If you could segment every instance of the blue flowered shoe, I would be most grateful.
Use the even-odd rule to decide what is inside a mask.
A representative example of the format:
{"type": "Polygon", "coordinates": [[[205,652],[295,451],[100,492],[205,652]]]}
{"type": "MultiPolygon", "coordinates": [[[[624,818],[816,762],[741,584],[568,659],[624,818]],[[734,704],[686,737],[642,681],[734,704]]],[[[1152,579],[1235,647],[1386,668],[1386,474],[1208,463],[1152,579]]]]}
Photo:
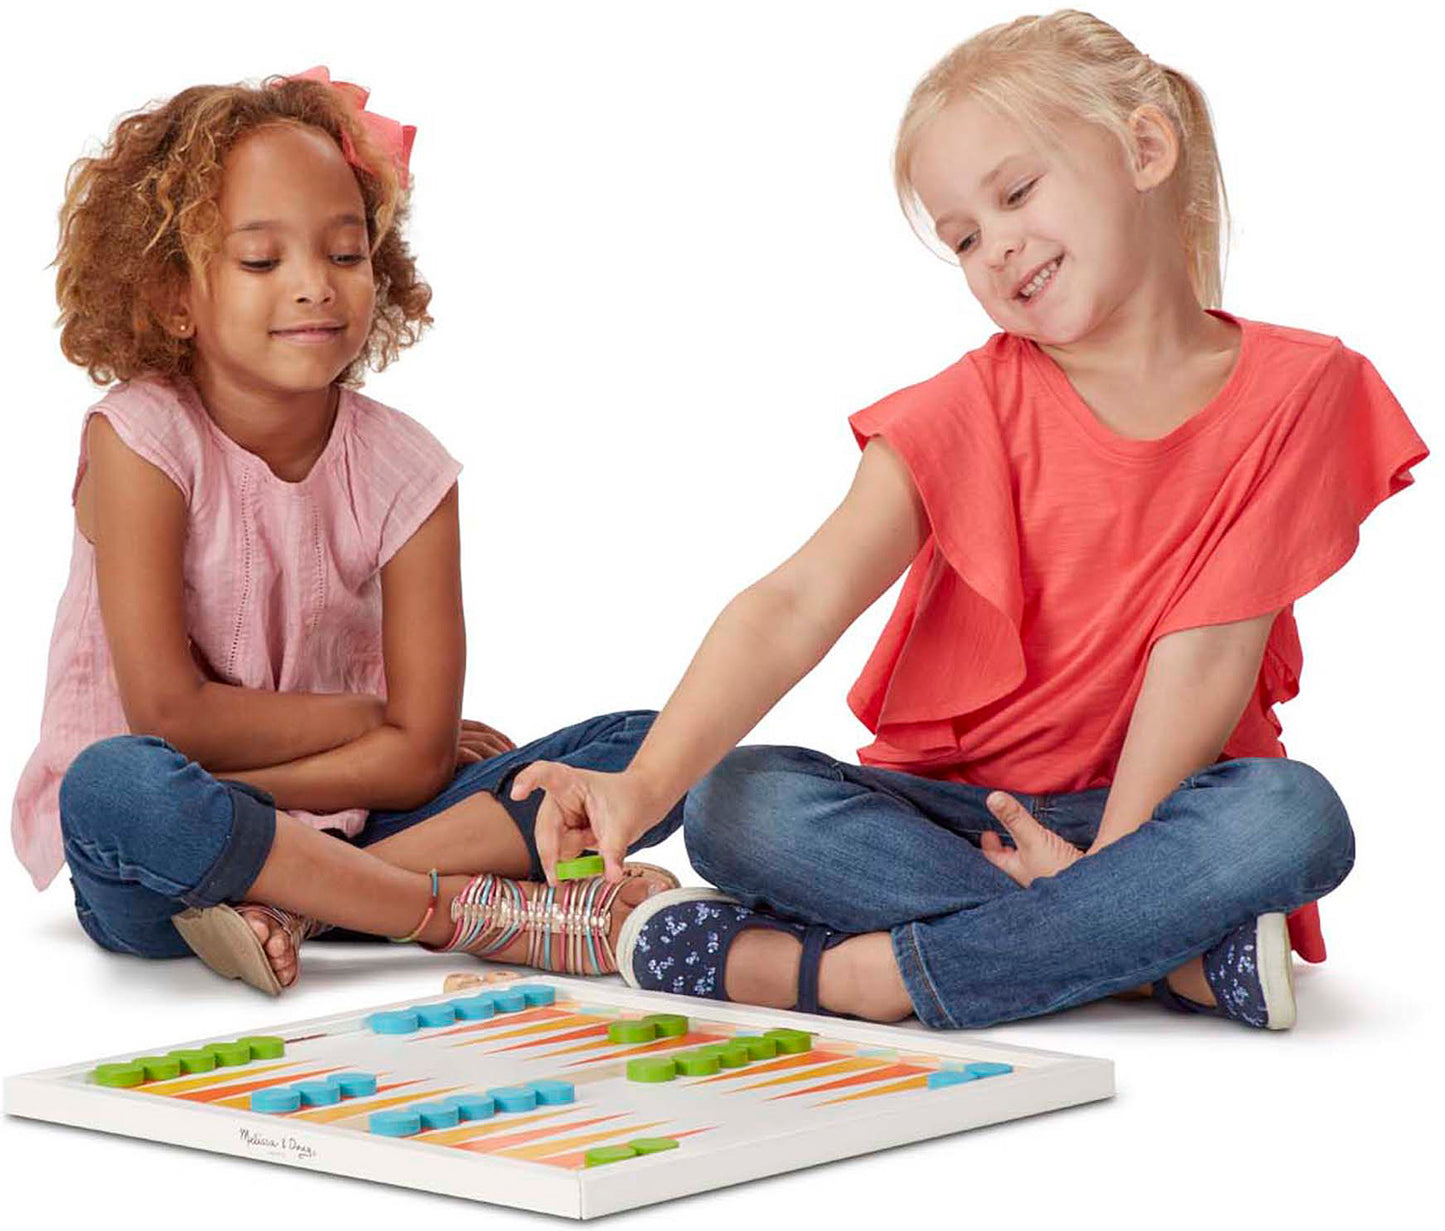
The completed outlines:
{"type": "Polygon", "coordinates": [[[732,942],[742,931],[756,926],[788,932],[802,942],[796,1011],[833,1015],[818,1005],[819,969],[824,951],[849,938],[850,934],[815,925],[788,921],[745,907],[716,889],[697,887],[665,891],[647,898],[630,912],[621,929],[617,949],[619,970],[632,987],[725,1001],[725,962],[732,942]]]}
{"type": "Polygon", "coordinates": [[[1207,1007],[1175,993],[1163,978],[1153,984],[1153,997],[1175,1010],[1229,1018],[1252,1026],[1276,1030],[1287,1029],[1295,1025],[1296,1015],[1291,948],[1285,914],[1276,911],[1241,925],[1203,955],[1204,976],[1218,1004],[1207,1007]]]}

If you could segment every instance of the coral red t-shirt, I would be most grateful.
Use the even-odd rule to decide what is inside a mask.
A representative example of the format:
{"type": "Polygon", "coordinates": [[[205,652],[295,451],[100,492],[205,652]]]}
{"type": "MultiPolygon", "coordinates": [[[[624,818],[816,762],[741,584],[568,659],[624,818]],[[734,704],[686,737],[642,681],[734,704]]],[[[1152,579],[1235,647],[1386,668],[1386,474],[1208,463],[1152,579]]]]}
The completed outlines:
{"type": "MultiPolygon", "coordinates": [[[[850,708],[877,738],[857,753],[863,764],[1030,794],[1071,792],[1111,784],[1154,641],[1179,629],[1246,619],[1278,608],[1253,695],[1218,759],[1287,755],[1273,706],[1297,695],[1303,656],[1291,604],[1343,566],[1358,545],[1358,526],[1378,503],[1414,482],[1409,470],[1430,452],[1371,363],[1334,337],[1209,310],[1242,330],[1241,350],[1227,382],[1210,403],[1162,439],[1126,439],[1103,425],[1052,359],[1030,339],[1002,331],[931,379],[899,390],[849,417],[859,447],[879,434],[906,460],[933,530],[909,570],[894,610],[849,697],[850,708]]],[[[1290,916],[1294,947],[1309,961],[1324,960],[1314,904],[1290,916]]]]}

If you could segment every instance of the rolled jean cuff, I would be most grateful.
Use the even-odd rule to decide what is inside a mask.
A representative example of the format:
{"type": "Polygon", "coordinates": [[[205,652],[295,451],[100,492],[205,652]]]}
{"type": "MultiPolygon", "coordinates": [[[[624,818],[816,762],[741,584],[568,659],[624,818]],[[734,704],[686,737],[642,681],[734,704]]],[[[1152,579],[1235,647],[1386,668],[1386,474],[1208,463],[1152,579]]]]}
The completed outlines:
{"type": "Polygon", "coordinates": [[[259,874],[266,861],[273,843],[276,829],[276,812],[272,798],[268,793],[241,783],[221,781],[231,798],[233,813],[231,828],[224,847],[194,889],[181,896],[188,906],[209,907],[224,902],[244,900],[244,896],[259,874]]]}
{"type": "Polygon", "coordinates": [[[949,1016],[935,984],[929,975],[918,943],[915,924],[907,923],[891,929],[890,934],[893,954],[917,1018],[928,1027],[938,1029],[957,1029],[957,1023],[949,1016]]]}

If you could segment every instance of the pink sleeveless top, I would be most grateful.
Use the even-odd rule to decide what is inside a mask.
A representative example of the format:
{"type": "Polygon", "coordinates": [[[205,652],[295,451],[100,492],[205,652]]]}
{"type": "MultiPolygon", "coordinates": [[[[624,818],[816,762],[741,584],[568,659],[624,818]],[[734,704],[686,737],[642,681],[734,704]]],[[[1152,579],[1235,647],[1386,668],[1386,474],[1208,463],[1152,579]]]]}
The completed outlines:
{"type": "MultiPolygon", "coordinates": [[[[309,473],[298,482],[285,481],[215,426],[190,382],[154,379],[120,382],[85,413],[72,504],[86,468],[85,435],[91,414],[102,413],[128,447],[169,476],[186,498],[189,520],[183,568],[187,624],[193,652],[222,683],[274,691],[355,692],[385,697],[379,571],[437,506],[462,469],[424,426],[402,413],[343,386],[330,438],[309,473]]],[[[94,741],[128,732],[97,601],[93,546],[74,529],[71,567],[51,638],[40,739],[20,778],[11,812],[13,845],[38,889],[46,888],[63,863],[58,806],[59,783],[76,754],[94,741]]],[[[355,835],[369,814],[361,808],[331,814],[289,813],[309,823],[355,835]]]]}

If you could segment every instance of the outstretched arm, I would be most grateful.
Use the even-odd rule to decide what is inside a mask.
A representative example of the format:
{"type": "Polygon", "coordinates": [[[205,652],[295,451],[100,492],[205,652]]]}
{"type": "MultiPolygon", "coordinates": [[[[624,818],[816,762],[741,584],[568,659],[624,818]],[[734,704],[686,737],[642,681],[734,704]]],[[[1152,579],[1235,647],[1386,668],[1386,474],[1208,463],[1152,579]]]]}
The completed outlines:
{"type": "Polygon", "coordinates": [[[849,625],[903,573],[930,532],[926,514],[905,463],[881,437],[869,440],[847,497],[801,549],[784,563],[735,597],[715,620],[682,679],[654,723],[628,769],[620,774],[598,774],[544,762],[533,763],[515,778],[511,795],[521,799],[540,786],[548,792],[538,817],[537,845],[550,881],[554,862],[592,846],[602,852],[610,879],[620,878],[622,858],[630,842],[663,816],[697,779],[707,773],[827,652],[849,625]]]}

